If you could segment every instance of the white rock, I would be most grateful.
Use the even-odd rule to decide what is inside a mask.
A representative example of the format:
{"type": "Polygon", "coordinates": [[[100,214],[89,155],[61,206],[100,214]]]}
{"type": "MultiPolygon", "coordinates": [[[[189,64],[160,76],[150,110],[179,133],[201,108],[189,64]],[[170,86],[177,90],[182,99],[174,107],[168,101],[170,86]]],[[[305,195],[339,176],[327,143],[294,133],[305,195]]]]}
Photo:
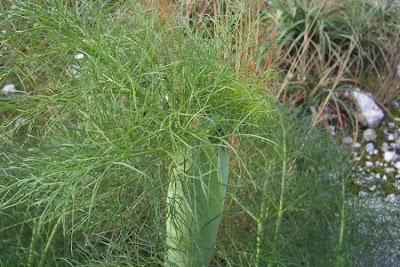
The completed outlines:
{"type": "Polygon", "coordinates": [[[371,191],[375,191],[377,187],[378,186],[374,185],[370,187],[369,190],[371,191]]]}
{"type": "Polygon", "coordinates": [[[366,146],[366,151],[371,154],[373,153],[375,148],[373,143],[368,143],[366,146]]]}
{"type": "Polygon", "coordinates": [[[390,168],[385,168],[385,173],[390,174],[394,172],[396,170],[394,168],[388,167],[390,168]]]}
{"type": "Polygon", "coordinates": [[[387,181],[388,179],[389,178],[385,175],[383,175],[382,178],[383,181],[387,181]]]}
{"type": "Polygon", "coordinates": [[[390,162],[394,161],[396,157],[396,153],[392,151],[386,151],[384,154],[384,159],[386,162],[390,162]]]}
{"type": "Polygon", "coordinates": [[[354,88],[356,89],[350,92],[350,99],[354,102],[357,107],[357,110],[355,115],[361,124],[370,128],[376,128],[381,122],[384,116],[384,114],[380,108],[376,104],[373,99],[371,95],[363,92],[358,88],[354,88]]]}
{"type": "Polygon", "coordinates": [[[389,134],[387,137],[388,141],[394,141],[395,139],[395,135],[393,134],[389,134]]]}
{"type": "Polygon", "coordinates": [[[375,141],[377,137],[376,131],[374,129],[368,128],[370,129],[366,129],[363,133],[364,140],[367,142],[371,141],[375,141]]]}
{"type": "Polygon", "coordinates": [[[287,74],[287,76],[288,80],[292,80],[296,77],[296,73],[295,72],[291,72],[287,74]]]}
{"type": "Polygon", "coordinates": [[[2,89],[1,91],[6,94],[11,93],[15,93],[17,91],[14,84],[6,84],[2,89]]]}
{"type": "Polygon", "coordinates": [[[359,191],[358,195],[359,193],[359,197],[367,197],[368,195],[368,193],[364,191],[359,191]]]}
{"type": "Polygon", "coordinates": [[[346,144],[351,145],[353,144],[353,139],[350,137],[347,136],[343,138],[343,142],[346,144]]]}
{"type": "Polygon", "coordinates": [[[395,127],[395,123],[393,122],[389,122],[388,125],[390,128],[394,128],[395,127]]]}
{"type": "Polygon", "coordinates": [[[377,155],[379,152],[379,150],[378,149],[374,149],[373,154],[377,155]]]}
{"type": "Polygon", "coordinates": [[[24,122],[25,118],[21,117],[19,118],[15,121],[14,126],[16,128],[22,124],[24,122]]]}
{"type": "Polygon", "coordinates": [[[395,168],[399,170],[400,170],[400,161],[397,161],[394,165],[395,168]]]}
{"type": "Polygon", "coordinates": [[[335,126],[329,126],[330,131],[333,136],[335,136],[336,135],[335,130],[335,126]]]}
{"type": "Polygon", "coordinates": [[[400,191],[400,180],[397,180],[394,184],[398,191],[399,189],[400,191]]]}
{"type": "Polygon", "coordinates": [[[395,194],[390,194],[386,196],[385,199],[386,202],[397,203],[399,200],[399,196],[398,196],[395,194]]]}
{"type": "Polygon", "coordinates": [[[78,60],[83,59],[84,58],[84,54],[80,53],[78,53],[74,55],[74,58],[78,60]]]}
{"type": "Polygon", "coordinates": [[[361,144],[357,142],[352,146],[355,148],[360,148],[361,146],[361,144]]]}
{"type": "Polygon", "coordinates": [[[366,167],[372,167],[373,165],[374,164],[370,161],[366,161],[365,164],[366,167]]]}
{"type": "Polygon", "coordinates": [[[385,135],[388,135],[389,133],[388,129],[387,129],[385,126],[383,130],[385,135]]]}

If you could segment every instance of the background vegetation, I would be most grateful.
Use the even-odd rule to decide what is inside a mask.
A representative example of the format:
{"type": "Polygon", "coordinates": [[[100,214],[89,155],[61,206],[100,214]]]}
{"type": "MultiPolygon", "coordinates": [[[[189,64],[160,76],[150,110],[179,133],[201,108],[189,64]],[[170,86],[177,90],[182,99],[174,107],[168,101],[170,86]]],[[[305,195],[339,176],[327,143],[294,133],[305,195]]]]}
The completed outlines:
{"type": "Polygon", "coordinates": [[[189,139],[209,140],[229,150],[231,168],[224,213],[211,266],[363,266],[375,264],[383,240],[395,239],[384,227],[378,236],[373,230],[379,223],[370,209],[361,205],[351,191],[349,155],[323,129],[332,113],[337,115],[336,123],[345,131],[348,124],[356,124],[340,95],[351,84],[375,92],[382,105],[400,97],[393,85],[397,83],[395,64],[399,62],[399,11],[392,6],[376,6],[366,1],[109,1],[3,1],[0,14],[1,42],[1,84],[15,83],[18,90],[15,94],[2,93],[0,101],[1,126],[0,131],[0,265],[9,266],[163,266],[165,250],[166,195],[174,157],[181,149],[191,147],[189,139]]]}

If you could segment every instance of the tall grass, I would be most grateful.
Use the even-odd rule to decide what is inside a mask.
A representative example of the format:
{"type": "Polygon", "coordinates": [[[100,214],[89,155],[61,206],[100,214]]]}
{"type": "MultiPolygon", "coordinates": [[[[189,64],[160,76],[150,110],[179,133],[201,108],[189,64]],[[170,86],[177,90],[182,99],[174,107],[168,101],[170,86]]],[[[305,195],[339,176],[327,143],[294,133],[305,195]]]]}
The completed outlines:
{"type": "MultiPolygon", "coordinates": [[[[6,30],[1,47],[3,69],[0,82],[14,82],[19,90],[15,95],[3,94],[0,104],[1,117],[0,216],[0,263],[6,266],[163,266],[168,258],[167,221],[174,214],[169,212],[168,189],[182,164],[178,159],[181,152],[207,148],[196,141],[228,152],[230,169],[223,215],[211,261],[212,266],[316,265],[355,265],[360,262],[372,262],[364,249],[365,240],[376,239],[367,232],[357,230],[357,213],[347,201],[348,161],[334,141],[317,127],[310,131],[312,123],[297,109],[290,111],[274,97],[266,86],[276,84],[276,75],[268,68],[263,69],[262,75],[250,75],[244,62],[251,62],[249,51],[259,51],[251,45],[253,26],[261,32],[261,18],[242,20],[238,6],[209,5],[225,15],[203,21],[191,21],[190,9],[167,24],[164,18],[144,3],[83,1],[79,2],[41,1],[34,2],[12,1],[13,7],[6,3],[0,27],[6,30]]],[[[216,171],[211,163],[210,172],[216,171]]],[[[256,10],[261,13],[261,3],[256,10]]]]}

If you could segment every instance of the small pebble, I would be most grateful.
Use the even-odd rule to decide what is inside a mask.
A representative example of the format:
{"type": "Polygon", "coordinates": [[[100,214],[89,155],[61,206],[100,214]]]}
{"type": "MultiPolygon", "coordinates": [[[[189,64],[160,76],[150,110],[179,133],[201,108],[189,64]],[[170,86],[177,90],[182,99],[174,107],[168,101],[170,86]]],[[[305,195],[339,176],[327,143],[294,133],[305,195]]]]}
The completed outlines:
{"type": "Polygon", "coordinates": [[[347,136],[348,137],[344,137],[343,139],[343,141],[345,144],[352,145],[353,143],[353,139],[352,138],[347,136]]]}
{"type": "Polygon", "coordinates": [[[394,184],[398,191],[399,189],[400,191],[400,180],[397,180],[394,184]]]}
{"type": "Polygon", "coordinates": [[[1,91],[6,94],[11,93],[15,93],[17,91],[14,84],[6,84],[2,89],[1,91]]]}
{"type": "Polygon", "coordinates": [[[385,199],[386,202],[397,203],[399,200],[399,196],[398,196],[395,194],[390,194],[386,196],[385,199]]]}
{"type": "Polygon", "coordinates": [[[378,186],[374,185],[370,187],[369,188],[370,191],[375,191],[377,187],[378,186]]]}
{"type": "Polygon", "coordinates": [[[287,74],[288,81],[289,80],[293,80],[295,78],[296,74],[295,72],[291,72],[287,74]]]}
{"type": "Polygon", "coordinates": [[[387,137],[388,141],[394,141],[395,139],[395,135],[393,134],[389,134],[387,137]]]}
{"type": "Polygon", "coordinates": [[[335,126],[329,126],[331,134],[334,136],[336,135],[335,130],[335,126]]]}
{"type": "Polygon", "coordinates": [[[374,149],[373,154],[376,155],[380,152],[379,151],[378,149],[374,149]]]}
{"type": "Polygon", "coordinates": [[[366,161],[365,164],[366,167],[372,167],[373,165],[373,163],[369,161],[366,161]]]}
{"type": "Polygon", "coordinates": [[[389,178],[385,175],[383,175],[382,178],[383,181],[387,181],[388,179],[389,178]]]}
{"type": "Polygon", "coordinates": [[[368,193],[364,191],[359,191],[358,195],[359,193],[359,197],[367,197],[368,195],[368,193]]]}
{"type": "Polygon", "coordinates": [[[22,117],[19,118],[15,121],[14,126],[15,128],[19,126],[23,123],[25,119],[22,117]]]}
{"type": "Polygon", "coordinates": [[[363,133],[364,140],[367,142],[370,141],[375,141],[377,137],[376,131],[374,129],[368,128],[370,129],[366,129],[363,133]]]}
{"type": "Polygon", "coordinates": [[[373,153],[375,148],[373,143],[368,143],[366,146],[366,151],[371,154],[373,153]]]}
{"type": "Polygon", "coordinates": [[[396,161],[398,162],[395,162],[394,167],[399,170],[400,170],[400,161],[396,161]]]}
{"type": "Polygon", "coordinates": [[[386,151],[384,154],[384,160],[387,162],[391,162],[395,160],[396,158],[396,153],[392,151],[386,151]]]}
{"type": "Polygon", "coordinates": [[[385,173],[390,174],[394,172],[395,170],[396,169],[389,167],[391,168],[385,168],[385,173]]]}
{"type": "Polygon", "coordinates": [[[389,146],[388,143],[384,142],[384,144],[383,142],[381,148],[382,152],[385,152],[389,150],[389,146]]]}
{"type": "Polygon", "coordinates": [[[84,58],[84,54],[80,53],[78,53],[74,55],[74,58],[78,60],[83,59],[84,58]]]}

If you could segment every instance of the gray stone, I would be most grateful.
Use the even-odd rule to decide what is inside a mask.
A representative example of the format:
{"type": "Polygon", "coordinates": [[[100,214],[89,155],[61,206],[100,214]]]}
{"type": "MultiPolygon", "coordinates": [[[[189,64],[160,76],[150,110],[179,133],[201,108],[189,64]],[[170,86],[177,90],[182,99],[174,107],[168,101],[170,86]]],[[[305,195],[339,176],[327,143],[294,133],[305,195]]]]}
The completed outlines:
{"type": "Polygon", "coordinates": [[[385,199],[386,202],[397,203],[399,200],[399,196],[398,196],[394,194],[390,194],[386,196],[385,199]]]}
{"type": "Polygon", "coordinates": [[[394,165],[394,166],[396,169],[400,169],[400,161],[397,161],[394,165]]]}
{"type": "Polygon", "coordinates": [[[373,153],[375,148],[373,143],[368,143],[366,146],[366,151],[371,154],[373,153]]]}
{"type": "Polygon", "coordinates": [[[374,129],[368,128],[370,129],[366,129],[363,133],[364,140],[367,142],[371,141],[375,141],[377,137],[376,131],[374,129]]]}
{"type": "Polygon", "coordinates": [[[384,154],[384,160],[387,162],[393,162],[396,158],[396,153],[392,151],[386,151],[384,154]]]}
{"type": "Polygon", "coordinates": [[[383,141],[381,148],[382,152],[387,152],[389,149],[389,147],[388,143],[384,142],[383,141]]]}
{"type": "Polygon", "coordinates": [[[388,141],[394,141],[396,137],[394,134],[389,134],[387,137],[388,141]]]}
{"type": "Polygon", "coordinates": [[[385,173],[390,174],[394,172],[396,170],[394,168],[388,167],[390,168],[385,168],[385,173]]]}
{"type": "Polygon", "coordinates": [[[350,137],[347,136],[343,138],[343,142],[346,144],[351,145],[353,144],[353,139],[350,137]]]}
{"type": "Polygon", "coordinates": [[[384,113],[382,111],[377,105],[370,94],[363,92],[358,88],[354,88],[356,89],[349,93],[350,98],[356,106],[357,110],[355,111],[355,115],[358,120],[363,126],[367,126],[370,128],[374,128],[378,127],[384,117],[384,113]]]}
{"type": "Polygon", "coordinates": [[[74,58],[78,60],[83,59],[85,57],[84,54],[80,53],[78,53],[74,55],[74,58]]]}

